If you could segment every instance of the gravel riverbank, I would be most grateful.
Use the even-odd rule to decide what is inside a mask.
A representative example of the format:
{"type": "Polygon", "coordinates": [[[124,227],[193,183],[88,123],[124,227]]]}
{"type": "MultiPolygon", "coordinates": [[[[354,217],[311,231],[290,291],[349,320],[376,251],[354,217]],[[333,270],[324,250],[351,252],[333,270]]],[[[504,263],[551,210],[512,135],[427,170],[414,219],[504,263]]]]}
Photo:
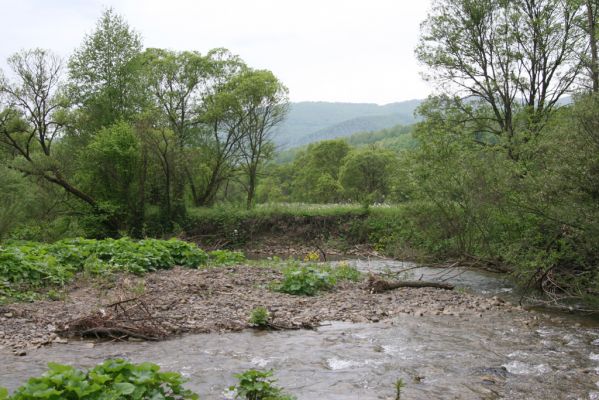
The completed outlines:
{"type": "Polygon", "coordinates": [[[231,332],[251,328],[248,319],[252,309],[261,305],[270,311],[272,324],[281,329],[295,329],[318,326],[328,321],[376,322],[409,313],[414,316],[439,315],[449,318],[467,317],[478,318],[493,311],[522,313],[523,321],[531,318],[527,313],[497,298],[486,298],[468,293],[430,288],[402,288],[378,294],[369,293],[365,278],[359,282],[341,282],[331,291],[311,297],[289,295],[272,291],[269,286],[273,281],[281,278],[281,272],[274,267],[240,266],[195,270],[180,268],[148,274],[143,277],[119,275],[109,282],[80,279],[68,288],[62,300],[12,304],[0,308],[0,346],[14,350],[16,354],[25,355],[27,349],[72,340],[61,336],[61,332],[74,320],[96,313],[102,313],[108,305],[120,301],[135,298],[142,301],[152,319],[168,337],[186,333],[231,332]]]}

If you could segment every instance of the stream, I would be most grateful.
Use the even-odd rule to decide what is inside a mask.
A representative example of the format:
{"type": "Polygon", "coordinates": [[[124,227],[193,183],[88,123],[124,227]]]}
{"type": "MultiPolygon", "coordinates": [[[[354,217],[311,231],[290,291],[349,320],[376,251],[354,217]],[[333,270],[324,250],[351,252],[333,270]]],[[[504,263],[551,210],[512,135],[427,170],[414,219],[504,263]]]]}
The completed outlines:
{"type": "MultiPolygon", "coordinates": [[[[7,349],[0,349],[0,385],[13,390],[31,377],[43,373],[49,361],[90,368],[108,358],[121,357],[135,362],[150,361],[159,364],[166,370],[180,371],[189,381],[187,387],[199,393],[203,400],[224,399],[224,389],[235,382],[233,374],[252,368],[273,369],[280,385],[300,399],[394,399],[394,381],[400,378],[406,383],[401,399],[599,399],[599,323],[592,319],[534,312],[526,320],[509,312],[489,312],[481,316],[402,316],[378,323],[357,324],[332,322],[314,330],[267,332],[246,331],[238,333],[190,335],[161,342],[143,342],[97,343],[78,341],[31,350],[25,357],[16,357],[7,349]]],[[[455,269],[450,272],[432,268],[416,268],[412,264],[386,260],[351,260],[360,270],[392,273],[410,267],[410,279],[447,281],[467,290],[486,296],[498,295],[511,301],[514,297],[511,285],[493,274],[455,269]]]]}

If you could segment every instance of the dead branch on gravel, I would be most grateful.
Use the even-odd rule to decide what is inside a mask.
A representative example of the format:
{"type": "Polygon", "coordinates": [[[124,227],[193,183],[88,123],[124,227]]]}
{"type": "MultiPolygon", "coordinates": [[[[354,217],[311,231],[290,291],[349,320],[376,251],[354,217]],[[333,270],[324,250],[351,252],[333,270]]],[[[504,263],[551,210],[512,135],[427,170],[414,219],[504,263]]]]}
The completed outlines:
{"type": "Polygon", "coordinates": [[[424,288],[429,287],[442,289],[447,290],[453,290],[454,286],[450,284],[444,283],[420,281],[390,281],[384,280],[375,276],[371,274],[368,279],[367,286],[371,294],[372,293],[381,293],[387,291],[405,287],[412,288],[424,288]]]}
{"type": "Polygon", "coordinates": [[[130,338],[135,338],[150,341],[160,340],[167,336],[166,330],[162,328],[157,318],[153,316],[148,307],[140,298],[132,298],[115,302],[96,312],[87,316],[70,321],[62,326],[59,330],[59,333],[64,336],[90,337],[101,338],[109,338],[117,340],[122,340],[130,338]]]}

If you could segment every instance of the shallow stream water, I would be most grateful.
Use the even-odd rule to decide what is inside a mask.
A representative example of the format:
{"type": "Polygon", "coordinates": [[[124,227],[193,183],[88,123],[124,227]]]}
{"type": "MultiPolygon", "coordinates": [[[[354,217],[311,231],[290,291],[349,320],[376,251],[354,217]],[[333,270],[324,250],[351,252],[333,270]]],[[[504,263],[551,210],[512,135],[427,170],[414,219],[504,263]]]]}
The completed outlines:
{"type": "MultiPolygon", "coordinates": [[[[532,312],[529,319],[509,312],[490,312],[481,316],[402,316],[385,322],[364,324],[332,323],[313,331],[255,332],[191,335],[162,342],[91,343],[85,341],[47,347],[31,351],[24,357],[16,357],[7,350],[0,350],[0,385],[13,389],[30,377],[42,373],[50,360],[89,368],[107,358],[122,357],[136,362],[155,361],[165,369],[179,371],[189,379],[188,387],[197,391],[203,399],[224,399],[223,390],[235,381],[232,375],[250,368],[274,369],[280,384],[300,399],[394,399],[393,383],[400,377],[408,384],[402,392],[402,399],[599,399],[599,325],[591,320],[574,321],[564,317],[532,312]]],[[[511,294],[509,283],[485,273],[453,270],[454,277],[447,281],[484,295],[511,294]]],[[[362,270],[391,272],[413,267],[408,264],[384,260],[352,261],[362,270]]],[[[444,272],[430,268],[409,270],[413,278],[445,280],[451,276],[438,276],[444,272]]]]}

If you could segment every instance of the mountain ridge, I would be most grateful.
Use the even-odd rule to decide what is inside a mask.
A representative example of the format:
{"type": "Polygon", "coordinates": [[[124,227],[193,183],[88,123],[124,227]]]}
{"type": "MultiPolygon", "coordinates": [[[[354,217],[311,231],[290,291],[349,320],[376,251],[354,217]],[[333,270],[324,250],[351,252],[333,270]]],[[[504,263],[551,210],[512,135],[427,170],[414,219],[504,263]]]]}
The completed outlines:
{"type": "Polygon", "coordinates": [[[413,113],[423,100],[414,99],[381,105],[374,103],[358,103],[314,101],[296,102],[290,104],[290,110],[286,120],[274,131],[274,141],[278,148],[284,149],[303,145],[322,140],[349,136],[358,132],[370,132],[392,127],[398,124],[408,125],[417,121],[413,113]]]}

